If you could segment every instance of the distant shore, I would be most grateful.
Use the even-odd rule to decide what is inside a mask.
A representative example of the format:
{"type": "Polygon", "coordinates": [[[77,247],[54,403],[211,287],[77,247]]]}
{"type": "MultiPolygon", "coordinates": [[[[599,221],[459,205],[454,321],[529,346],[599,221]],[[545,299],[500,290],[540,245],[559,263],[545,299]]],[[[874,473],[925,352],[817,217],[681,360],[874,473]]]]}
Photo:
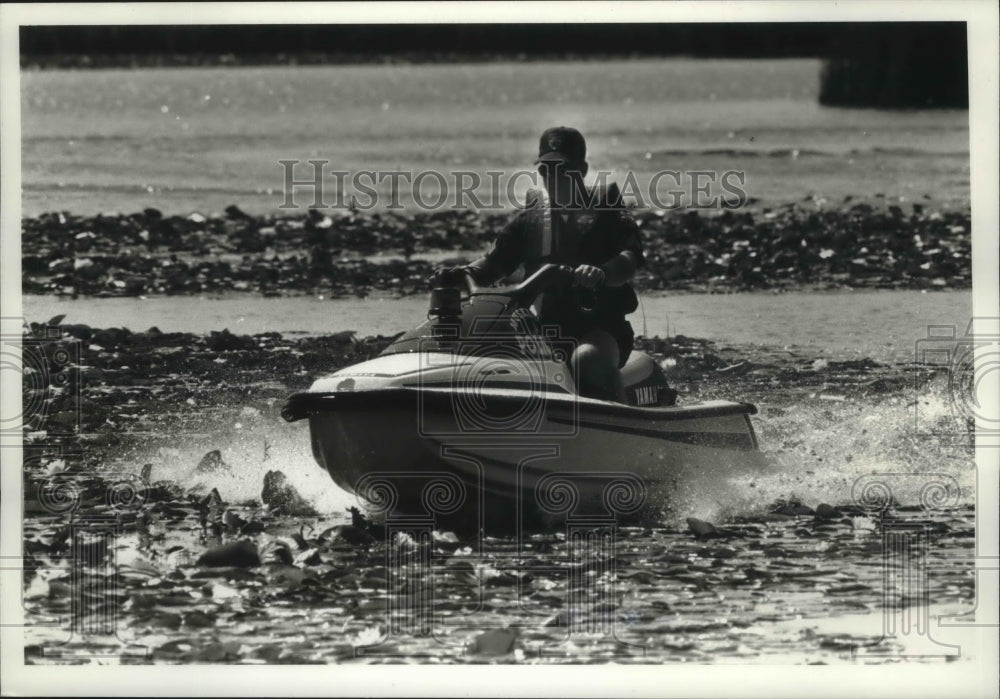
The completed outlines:
{"type": "MultiPolygon", "coordinates": [[[[511,214],[450,211],[413,215],[320,210],[292,216],[252,216],[231,205],[224,214],[167,215],[151,207],[135,213],[85,216],[54,212],[22,219],[22,288],[25,293],[64,296],[134,296],[242,292],[276,296],[323,294],[329,297],[425,293],[427,277],[437,265],[460,264],[481,255],[511,214]]],[[[857,288],[880,289],[971,289],[971,211],[931,208],[925,203],[895,204],[877,201],[846,201],[832,208],[812,201],[756,210],[635,211],[647,257],[634,282],[637,291],[680,290],[696,292],[857,288]]]]}
{"type": "MultiPolygon", "coordinates": [[[[20,41],[22,67],[61,68],[183,66],[294,65],[344,63],[425,63],[545,60],[598,60],[636,56],[761,57],[817,57],[836,54],[840,45],[853,37],[860,25],[846,27],[832,23],[795,24],[691,23],[573,23],[570,17],[566,23],[476,24],[291,24],[95,26],[26,26],[20,41]]],[[[910,30],[906,24],[879,23],[884,37],[904,35],[910,30]]],[[[954,38],[940,34],[933,43],[940,47],[954,38]]]]}
{"type": "Polygon", "coordinates": [[[599,61],[651,58],[647,53],[568,53],[560,52],[527,54],[523,53],[439,52],[407,52],[378,54],[355,52],[317,52],[233,53],[178,53],[174,54],[116,53],[112,54],[90,53],[86,54],[74,53],[22,56],[20,63],[23,70],[109,69],[208,67],[291,66],[332,65],[407,65],[449,63],[484,63],[507,62],[524,63],[554,61],[599,61]]]}

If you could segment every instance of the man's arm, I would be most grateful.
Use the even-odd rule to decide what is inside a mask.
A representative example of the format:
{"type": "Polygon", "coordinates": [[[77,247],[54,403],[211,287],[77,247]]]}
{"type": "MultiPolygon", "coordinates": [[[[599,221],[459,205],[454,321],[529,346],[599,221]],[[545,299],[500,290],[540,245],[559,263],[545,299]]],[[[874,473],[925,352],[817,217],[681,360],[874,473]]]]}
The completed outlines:
{"type": "MultiPolygon", "coordinates": [[[[617,287],[627,284],[644,262],[640,231],[638,225],[618,199],[613,211],[604,213],[602,229],[610,248],[609,253],[617,249],[601,266],[582,265],[576,269],[576,283],[589,289],[599,284],[611,287],[617,287]]],[[[617,188],[612,186],[612,194],[617,194],[617,188]]]]}
{"type": "Polygon", "coordinates": [[[639,264],[639,259],[633,250],[624,250],[613,257],[600,267],[604,274],[604,285],[611,287],[622,286],[631,280],[638,268],[639,264]]]}
{"type": "MultiPolygon", "coordinates": [[[[630,281],[639,267],[643,266],[644,260],[640,230],[637,223],[618,198],[615,202],[617,210],[612,214],[611,219],[608,223],[612,237],[620,251],[600,266],[604,274],[604,285],[612,287],[622,286],[630,281]]],[[[617,195],[617,188],[613,189],[612,195],[617,195]]]]}
{"type": "Polygon", "coordinates": [[[476,283],[480,285],[489,285],[506,276],[510,275],[520,264],[522,257],[524,220],[523,213],[509,222],[494,241],[490,250],[482,257],[469,264],[467,268],[472,275],[476,283]]]}

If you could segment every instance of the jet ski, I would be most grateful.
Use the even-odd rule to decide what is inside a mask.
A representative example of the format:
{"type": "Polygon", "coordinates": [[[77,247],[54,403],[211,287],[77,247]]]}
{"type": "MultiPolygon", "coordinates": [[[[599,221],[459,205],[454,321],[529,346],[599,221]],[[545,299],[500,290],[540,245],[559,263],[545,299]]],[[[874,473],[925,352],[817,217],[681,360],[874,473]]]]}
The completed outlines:
{"type": "Polygon", "coordinates": [[[499,522],[522,526],[532,521],[587,517],[596,522],[641,512],[692,482],[716,479],[736,466],[748,466],[761,458],[750,416],[757,412],[752,404],[717,400],[679,405],[658,363],[644,352],[632,351],[622,369],[628,404],[587,398],[578,393],[568,362],[575,342],[560,336],[558,326],[544,326],[533,309],[545,291],[572,283],[573,268],[547,264],[513,288],[475,288],[474,283],[442,285],[431,290],[427,320],[400,335],[377,357],[318,378],[308,390],[288,397],[281,414],[289,422],[308,418],[313,457],[341,488],[358,495],[371,509],[392,516],[443,518],[460,513],[484,526],[499,522]]]}

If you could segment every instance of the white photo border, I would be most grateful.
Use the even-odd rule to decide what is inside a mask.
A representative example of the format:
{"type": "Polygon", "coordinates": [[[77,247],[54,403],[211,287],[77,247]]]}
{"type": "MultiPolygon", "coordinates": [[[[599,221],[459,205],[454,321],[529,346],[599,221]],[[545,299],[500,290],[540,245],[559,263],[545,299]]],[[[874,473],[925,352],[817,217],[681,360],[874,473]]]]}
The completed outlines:
{"type": "MultiPolygon", "coordinates": [[[[999,28],[997,3],[985,0],[956,3],[886,1],[749,1],[587,2],[185,3],[7,4],[0,6],[0,243],[3,274],[0,284],[0,316],[13,319],[21,316],[20,257],[20,112],[18,32],[22,25],[164,24],[439,23],[560,23],[571,17],[573,22],[666,22],[965,21],[968,28],[970,100],[970,153],[974,316],[1000,318],[998,276],[1000,93],[997,61],[999,28]]],[[[976,660],[932,665],[749,666],[655,665],[627,666],[368,666],[199,666],[61,667],[25,666],[20,618],[20,572],[0,564],[0,602],[3,693],[26,695],[79,695],[324,696],[328,695],[493,696],[736,696],[759,697],[892,696],[998,696],[998,628],[981,628],[969,632],[976,660]]],[[[4,446],[3,457],[0,562],[19,559],[21,552],[21,454],[18,445],[4,446]]],[[[978,452],[977,555],[997,557],[998,449],[980,448],[978,452]]],[[[997,608],[997,588],[977,589],[980,607],[997,608]]],[[[1,400],[18,406],[19,386],[3,385],[1,400]]]]}

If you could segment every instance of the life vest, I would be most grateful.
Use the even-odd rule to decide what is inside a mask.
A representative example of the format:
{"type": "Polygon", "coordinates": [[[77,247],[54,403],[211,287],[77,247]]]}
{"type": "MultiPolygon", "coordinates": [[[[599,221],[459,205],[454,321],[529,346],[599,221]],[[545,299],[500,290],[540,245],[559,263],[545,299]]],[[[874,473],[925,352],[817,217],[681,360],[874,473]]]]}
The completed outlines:
{"type": "MultiPolygon", "coordinates": [[[[529,275],[546,263],[576,266],[585,263],[599,265],[605,260],[584,259],[587,242],[586,236],[595,234],[594,223],[600,211],[608,211],[621,207],[621,195],[617,185],[612,183],[606,187],[596,186],[587,192],[591,206],[574,213],[572,222],[564,219],[558,210],[553,208],[547,191],[543,188],[534,188],[528,191],[526,200],[527,226],[523,263],[525,275],[529,275]]],[[[601,313],[613,315],[625,315],[636,310],[638,303],[634,290],[628,284],[617,287],[605,287],[595,291],[578,290],[570,292],[574,305],[580,305],[580,299],[585,298],[583,305],[592,306],[595,302],[601,313]]],[[[541,315],[542,304],[540,297],[532,307],[541,315]]],[[[563,293],[549,300],[558,304],[560,297],[566,298],[563,293]]]]}
{"type": "Polygon", "coordinates": [[[545,263],[576,265],[583,263],[582,252],[583,236],[588,232],[600,210],[609,210],[621,205],[620,192],[617,185],[613,183],[606,187],[596,186],[587,192],[591,206],[575,213],[573,223],[562,217],[567,215],[552,207],[548,192],[543,188],[533,188],[527,191],[526,208],[528,219],[528,234],[525,242],[524,261],[526,270],[529,274],[545,263]]]}
{"type": "Polygon", "coordinates": [[[560,245],[557,239],[560,229],[557,213],[553,210],[548,192],[543,188],[533,188],[527,192],[527,210],[528,228],[524,259],[525,268],[531,271],[546,263],[562,263],[562,257],[559,253],[560,245]]]}

